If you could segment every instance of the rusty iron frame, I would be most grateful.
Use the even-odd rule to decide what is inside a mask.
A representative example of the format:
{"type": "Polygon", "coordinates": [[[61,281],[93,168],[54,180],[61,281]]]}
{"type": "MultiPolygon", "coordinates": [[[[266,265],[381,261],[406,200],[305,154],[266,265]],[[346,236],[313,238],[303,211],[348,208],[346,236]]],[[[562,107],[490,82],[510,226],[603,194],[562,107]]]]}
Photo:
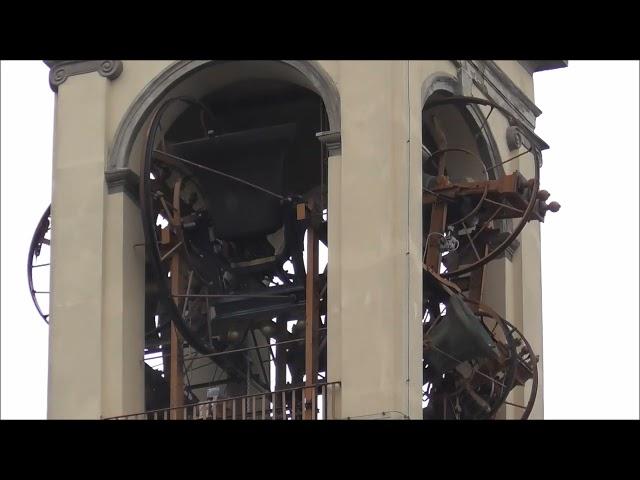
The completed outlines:
{"type": "MultiPolygon", "coordinates": [[[[307,232],[307,256],[305,320],[305,385],[311,389],[317,380],[319,359],[318,354],[319,306],[318,275],[318,269],[319,241],[317,229],[319,216],[314,201],[310,200],[307,204],[297,204],[297,221],[309,220],[307,232]]],[[[304,418],[308,420],[315,418],[315,398],[310,391],[306,391],[305,398],[311,397],[313,401],[307,401],[304,406],[304,418]]]]}
{"type": "MultiPolygon", "coordinates": [[[[163,281],[158,281],[161,297],[168,298],[171,337],[169,354],[162,358],[169,361],[169,377],[172,407],[179,408],[184,398],[177,393],[184,387],[177,378],[183,375],[177,375],[185,361],[183,343],[194,346],[201,357],[217,357],[233,353],[240,350],[220,351],[199,347],[183,322],[179,310],[182,301],[185,306],[190,297],[232,297],[247,298],[256,296],[274,298],[285,297],[291,300],[291,295],[233,295],[185,294],[179,281],[181,262],[189,264],[189,253],[182,231],[182,222],[180,218],[179,185],[173,191],[173,205],[169,205],[165,198],[160,198],[161,212],[169,223],[168,228],[162,229],[161,234],[172,238],[164,240],[160,248],[153,224],[144,212],[152,210],[153,199],[151,195],[152,185],[155,181],[150,179],[152,161],[159,161],[177,169],[180,179],[188,175],[184,164],[208,170],[215,174],[228,175],[213,169],[156,149],[158,129],[162,115],[173,102],[182,102],[200,107],[203,112],[206,108],[201,102],[187,97],[179,97],[170,99],[158,106],[153,115],[147,132],[145,156],[141,166],[140,183],[140,201],[146,237],[156,240],[147,252],[155,269],[157,278],[162,278],[163,262],[170,261],[171,285],[168,289],[163,281]]],[[[308,226],[307,235],[308,271],[306,275],[305,324],[304,338],[295,340],[305,342],[305,386],[309,389],[318,378],[319,351],[318,340],[319,331],[327,328],[319,328],[320,309],[319,296],[318,248],[321,235],[316,228],[322,213],[315,212],[311,199],[308,204],[302,205],[305,222],[308,226]],[[309,214],[304,210],[310,207],[309,214]]],[[[283,361],[284,342],[278,342],[275,347],[278,359],[274,358],[273,345],[259,345],[245,350],[268,348],[271,357],[276,361],[277,373],[276,378],[277,388],[285,383],[286,367],[283,361]]],[[[315,418],[315,397],[308,393],[311,400],[304,408],[306,418],[315,418]]],[[[234,177],[233,179],[284,200],[290,200],[258,186],[234,177]]],[[[162,145],[164,134],[159,140],[162,145]]],[[[207,115],[214,116],[207,109],[207,115]]]]}
{"type": "MultiPolygon", "coordinates": [[[[430,189],[423,188],[422,202],[424,207],[431,206],[430,226],[425,238],[425,254],[423,260],[423,268],[441,287],[449,295],[461,295],[476,315],[493,317],[501,325],[506,325],[505,337],[514,358],[519,363],[514,364],[513,383],[517,380],[523,385],[526,380],[534,379],[526,405],[512,405],[523,409],[521,419],[527,419],[534,405],[538,381],[537,360],[529,343],[520,332],[489,307],[481,303],[484,283],[485,265],[505,250],[520,233],[529,220],[543,221],[547,211],[556,212],[561,208],[557,202],[546,203],[550,193],[539,189],[541,150],[549,147],[525,127],[523,132],[529,143],[527,150],[506,160],[491,168],[507,163],[527,153],[533,153],[534,169],[534,178],[527,180],[517,171],[493,180],[487,177],[485,181],[450,182],[446,175],[446,153],[450,151],[468,151],[457,148],[448,148],[446,137],[440,129],[435,137],[438,159],[435,186],[430,189]],[[480,198],[471,213],[476,214],[484,204],[492,205],[493,209],[482,227],[471,237],[467,230],[468,244],[473,248],[477,261],[440,274],[442,258],[440,244],[448,224],[447,220],[448,206],[465,197],[480,198]],[[500,244],[491,249],[488,242],[480,243],[483,253],[479,252],[474,242],[493,220],[520,219],[519,223],[500,244]],[[516,345],[525,345],[524,355],[519,357],[516,345]],[[523,359],[527,355],[534,368],[530,369],[523,359]]],[[[427,103],[425,109],[448,104],[467,105],[471,104],[491,106],[491,110],[482,123],[483,128],[494,109],[503,110],[492,102],[468,97],[451,97],[427,103]]],[[[506,401],[507,395],[513,389],[511,385],[499,402],[503,405],[511,403],[506,401]]],[[[507,112],[503,112],[511,124],[519,126],[518,122],[507,112]]],[[[462,221],[472,214],[466,214],[463,219],[450,224],[462,223],[467,231],[466,224],[462,221]]],[[[494,408],[492,417],[498,409],[494,408]]],[[[424,334],[428,335],[428,327],[424,334]]],[[[432,154],[432,160],[437,156],[432,154]]]]}
{"type": "MultiPolygon", "coordinates": [[[[432,205],[432,222],[427,237],[427,246],[425,268],[438,272],[441,258],[438,245],[446,224],[446,204],[464,196],[481,196],[480,201],[473,210],[477,211],[482,203],[494,203],[500,210],[490,220],[513,218],[521,218],[519,222],[502,242],[494,248],[486,251],[483,257],[476,251],[476,261],[443,274],[446,278],[454,278],[472,271],[498,257],[516,238],[530,219],[543,220],[545,211],[556,211],[561,207],[555,201],[548,205],[539,196],[539,176],[541,160],[540,151],[549,147],[524,126],[507,111],[493,102],[473,97],[452,96],[444,99],[429,101],[425,105],[423,112],[438,106],[449,105],[479,105],[490,106],[491,110],[484,120],[481,128],[484,128],[487,119],[494,109],[503,113],[511,125],[518,126],[528,141],[528,149],[492,167],[507,163],[527,153],[533,153],[534,178],[527,182],[519,172],[503,176],[497,180],[451,183],[445,175],[446,155],[447,151],[464,150],[457,148],[449,148],[444,137],[437,140],[438,158],[436,184],[434,190],[423,192],[423,205],[432,205]],[[522,193],[528,191],[528,201],[523,200],[522,193]],[[517,203],[519,207],[509,206],[509,201],[517,203]]],[[[469,236],[469,244],[476,250],[474,240],[469,236]]],[[[481,230],[485,229],[490,222],[486,222],[481,230]]]]}
{"type": "Polygon", "coordinates": [[[49,323],[49,313],[44,313],[40,304],[36,296],[38,294],[50,294],[50,290],[46,292],[44,291],[36,291],[33,284],[33,269],[41,267],[50,266],[51,261],[47,264],[43,264],[33,265],[34,257],[39,256],[43,244],[51,245],[50,239],[46,239],[45,236],[51,229],[51,205],[49,205],[39,221],[35,230],[31,241],[28,255],[27,270],[27,275],[30,294],[34,304],[39,314],[48,325],[49,323]]]}

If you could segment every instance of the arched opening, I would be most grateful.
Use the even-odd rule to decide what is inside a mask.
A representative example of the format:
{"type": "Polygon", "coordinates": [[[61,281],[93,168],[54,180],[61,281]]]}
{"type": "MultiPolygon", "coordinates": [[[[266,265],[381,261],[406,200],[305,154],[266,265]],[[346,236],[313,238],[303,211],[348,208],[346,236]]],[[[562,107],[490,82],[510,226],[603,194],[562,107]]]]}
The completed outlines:
{"type": "MultiPolygon", "coordinates": [[[[426,104],[454,97],[451,92],[444,90],[436,90],[428,98],[422,113],[422,140],[423,192],[428,193],[435,189],[438,176],[445,176],[449,182],[470,184],[490,180],[494,180],[504,174],[504,168],[500,161],[488,124],[488,120],[493,112],[489,108],[472,105],[444,104],[427,109],[426,104]]],[[[474,214],[479,202],[475,197],[468,197],[455,202],[448,202],[446,215],[447,222],[459,227],[457,232],[465,236],[467,231],[475,228],[479,218],[474,214]]],[[[461,263],[473,260],[461,257],[459,252],[455,255],[448,256],[452,252],[445,249],[441,256],[442,263],[439,274],[458,267],[461,263]]],[[[432,203],[423,203],[423,250],[426,256],[427,238],[432,220],[432,203]]],[[[509,224],[503,220],[496,220],[496,224],[505,232],[509,224]]],[[[475,254],[472,245],[464,251],[466,258],[475,254]]]]}
{"type": "MultiPolygon", "coordinates": [[[[503,254],[530,219],[542,221],[547,210],[557,211],[559,205],[543,204],[549,194],[539,190],[539,144],[527,134],[527,149],[499,162],[492,154],[492,144],[488,126],[491,114],[502,115],[501,121],[513,125],[519,124],[507,110],[488,100],[434,92],[423,108],[423,232],[424,236],[423,277],[423,418],[428,419],[494,419],[506,403],[520,408],[521,418],[527,418],[533,407],[537,385],[537,361],[533,350],[516,328],[486,303],[487,290],[493,288],[493,277],[485,275],[485,266],[503,254]],[[527,179],[518,171],[523,165],[510,163],[532,152],[534,178],[527,179]],[[527,392],[517,404],[507,401],[513,391],[527,392]],[[509,220],[515,220],[517,224],[511,231],[507,227],[509,220]]],[[[495,286],[497,296],[505,297],[505,274],[495,286]]]]}
{"type": "Polygon", "coordinates": [[[258,395],[258,404],[229,402],[226,407],[252,418],[295,418],[304,412],[303,398],[286,391],[276,402],[270,394],[305,385],[309,370],[317,376],[311,384],[322,383],[326,377],[327,193],[327,151],[315,134],[331,129],[331,116],[314,82],[289,63],[265,61],[235,61],[203,64],[166,89],[155,101],[156,111],[146,117],[137,135],[129,140],[131,157],[127,164],[141,172],[141,205],[147,245],[148,270],[145,324],[146,410],[170,407],[171,362],[177,358],[182,367],[183,403],[258,395]],[[307,264],[308,237],[318,244],[314,251],[316,324],[312,345],[307,340],[307,264]],[[304,356],[309,345],[313,348],[315,365],[311,371],[304,356]],[[171,336],[172,321],[185,341],[180,347],[171,336]]]}
{"type": "Polygon", "coordinates": [[[485,322],[487,327],[494,328],[498,319],[488,316],[476,324],[465,322],[477,307],[463,299],[468,298],[479,301],[483,292],[474,290],[478,282],[482,284],[483,268],[453,278],[452,290],[443,291],[441,285],[427,269],[444,276],[478,260],[485,252],[477,252],[474,242],[467,242],[480,228],[479,205],[487,195],[456,196],[461,190],[448,190],[447,185],[464,185],[462,191],[498,178],[503,171],[486,121],[493,112],[477,105],[445,103],[430,108],[426,105],[453,97],[452,91],[436,90],[427,98],[422,114],[423,170],[423,261],[425,268],[423,275],[423,333],[436,347],[429,347],[423,356],[423,415],[425,419],[450,418],[479,418],[493,407],[492,401],[499,396],[490,393],[484,398],[471,388],[476,362],[459,360],[482,354],[492,355],[491,349],[481,350],[492,341],[478,326],[485,322]],[[458,296],[455,288],[462,289],[465,296],[458,296]]]}

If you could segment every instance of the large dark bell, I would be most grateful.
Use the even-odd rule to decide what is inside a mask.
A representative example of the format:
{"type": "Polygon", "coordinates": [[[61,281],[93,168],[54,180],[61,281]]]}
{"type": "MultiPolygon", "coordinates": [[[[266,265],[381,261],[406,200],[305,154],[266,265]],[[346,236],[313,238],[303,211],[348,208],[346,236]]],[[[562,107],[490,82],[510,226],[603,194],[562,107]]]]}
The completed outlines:
{"type": "Polygon", "coordinates": [[[461,363],[476,359],[499,358],[499,352],[493,340],[481,323],[481,319],[477,316],[473,312],[463,300],[461,295],[452,295],[447,303],[447,312],[440,322],[429,331],[425,340],[425,360],[439,375],[452,370],[461,363]]]}

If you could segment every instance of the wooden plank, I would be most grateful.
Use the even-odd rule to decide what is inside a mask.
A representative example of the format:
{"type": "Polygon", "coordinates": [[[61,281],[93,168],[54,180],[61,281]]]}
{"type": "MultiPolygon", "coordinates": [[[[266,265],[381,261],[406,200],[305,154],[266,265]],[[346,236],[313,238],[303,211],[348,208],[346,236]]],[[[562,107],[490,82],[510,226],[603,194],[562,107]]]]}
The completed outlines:
{"type": "Polygon", "coordinates": [[[306,218],[306,203],[296,204],[296,214],[297,220],[302,220],[306,218]]]}

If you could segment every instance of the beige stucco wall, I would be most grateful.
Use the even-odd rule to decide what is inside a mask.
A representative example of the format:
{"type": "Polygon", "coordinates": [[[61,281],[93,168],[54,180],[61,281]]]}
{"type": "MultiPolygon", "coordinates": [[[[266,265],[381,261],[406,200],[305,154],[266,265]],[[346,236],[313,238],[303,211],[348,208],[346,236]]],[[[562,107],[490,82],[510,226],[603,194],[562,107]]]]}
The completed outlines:
{"type": "Polygon", "coordinates": [[[102,416],[106,417],[130,413],[136,413],[144,410],[144,363],[143,359],[144,339],[144,288],[145,277],[144,238],[139,210],[129,195],[122,192],[108,194],[105,199],[104,257],[103,274],[105,281],[103,285],[102,364],[103,389],[102,394],[102,416]]]}
{"type": "MultiPolygon", "coordinates": [[[[329,379],[342,381],[338,417],[385,418],[421,418],[422,361],[421,178],[421,122],[422,96],[425,81],[435,75],[457,76],[452,61],[319,61],[340,90],[342,153],[329,159],[329,379]]],[[[137,207],[125,193],[107,193],[104,178],[105,163],[122,117],[143,88],[173,61],[125,61],[122,75],[112,82],[94,73],[70,77],[59,88],[56,105],[56,130],[54,140],[54,185],[52,218],[56,228],[52,245],[52,294],[50,348],[49,411],[50,418],[95,418],[143,409],[142,316],[144,297],[144,264],[141,250],[132,246],[143,241],[137,207]]],[[[496,302],[496,309],[519,326],[541,354],[539,227],[531,224],[522,234],[522,246],[512,261],[498,260],[487,269],[504,295],[489,287],[488,296],[496,302]]],[[[532,81],[519,64],[499,61],[498,65],[529,95],[533,96],[532,81]]],[[[504,138],[505,120],[494,114],[489,124],[503,159],[510,155],[504,138]]],[[[535,415],[542,416],[541,401],[535,415]]]]}
{"type": "Polygon", "coordinates": [[[107,80],[96,73],[69,78],[60,88],[56,103],[53,159],[52,222],[56,227],[52,233],[49,368],[48,418],[98,418],[101,412],[102,293],[103,281],[102,269],[103,205],[105,192],[104,167],[107,80]]]}
{"type": "Polygon", "coordinates": [[[415,164],[417,157],[411,155],[410,137],[409,88],[408,62],[392,61],[341,62],[339,71],[342,118],[342,156],[330,159],[331,172],[329,190],[330,203],[337,188],[339,203],[331,203],[329,272],[333,275],[333,268],[339,269],[340,275],[337,298],[329,296],[330,310],[335,315],[329,318],[329,328],[335,335],[330,339],[341,343],[339,373],[342,383],[341,416],[362,418],[383,417],[420,417],[421,362],[420,315],[421,307],[418,303],[420,284],[415,280],[421,247],[419,225],[409,214],[410,209],[416,210],[412,200],[420,202],[420,185],[410,175],[410,168],[419,172],[420,164],[415,164]],[[331,183],[338,168],[340,181],[331,183]],[[339,265],[334,259],[335,248],[338,252],[339,265]],[[410,283],[410,273],[413,268],[414,283],[410,283]],[[334,217],[337,209],[339,220],[334,217]]]}
{"type": "Polygon", "coordinates": [[[144,242],[138,209],[126,193],[107,193],[104,172],[108,147],[107,134],[107,117],[110,82],[96,73],[70,77],[60,88],[56,100],[53,171],[52,219],[57,226],[52,234],[51,283],[52,292],[50,328],[48,418],[91,418],[140,411],[144,408],[144,367],[143,362],[144,250],[132,246],[144,242]]]}
{"type": "Polygon", "coordinates": [[[533,77],[518,61],[510,60],[496,60],[495,63],[518,87],[528,98],[529,100],[534,101],[534,86],[533,77]]]}

